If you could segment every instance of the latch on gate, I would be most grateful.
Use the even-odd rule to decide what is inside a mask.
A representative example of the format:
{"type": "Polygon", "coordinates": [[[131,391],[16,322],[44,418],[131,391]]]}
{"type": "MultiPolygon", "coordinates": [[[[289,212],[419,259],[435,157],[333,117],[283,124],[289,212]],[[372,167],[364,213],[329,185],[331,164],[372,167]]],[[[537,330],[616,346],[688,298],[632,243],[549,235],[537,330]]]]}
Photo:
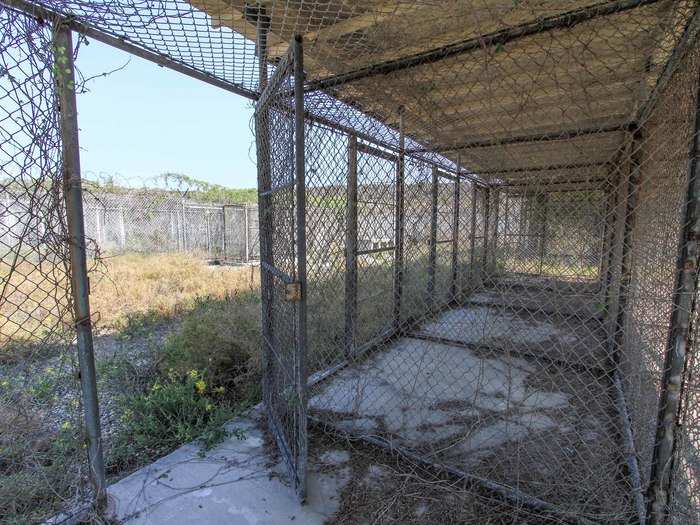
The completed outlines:
{"type": "Polygon", "coordinates": [[[285,300],[292,302],[299,301],[301,298],[301,283],[297,282],[293,282],[285,284],[285,300]]]}

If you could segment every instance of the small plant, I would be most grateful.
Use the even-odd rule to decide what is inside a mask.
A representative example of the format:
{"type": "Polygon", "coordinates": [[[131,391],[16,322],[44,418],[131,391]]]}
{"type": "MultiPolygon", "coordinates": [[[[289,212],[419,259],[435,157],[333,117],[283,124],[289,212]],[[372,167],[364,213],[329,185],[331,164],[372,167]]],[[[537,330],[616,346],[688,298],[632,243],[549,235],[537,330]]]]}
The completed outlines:
{"type": "Polygon", "coordinates": [[[168,373],[171,369],[181,376],[192,369],[204,370],[213,388],[223,387],[226,391],[228,399],[234,403],[246,402],[251,397],[251,386],[259,384],[260,370],[260,299],[258,293],[248,292],[240,292],[223,297],[223,299],[203,298],[196,300],[194,309],[183,318],[180,330],[169,338],[163,350],[160,365],[161,373],[168,373]]]}
{"type": "Polygon", "coordinates": [[[162,380],[157,381],[143,394],[124,399],[122,409],[122,429],[116,436],[112,461],[112,468],[122,468],[127,465],[135,466],[167,453],[181,444],[197,440],[202,446],[206,451],[229,436],[223,425],[232,418],[234,412],[223,398],[224,391],[210,387],[206,373],[193,369],[182,377],[172,371],[162,380]]]}

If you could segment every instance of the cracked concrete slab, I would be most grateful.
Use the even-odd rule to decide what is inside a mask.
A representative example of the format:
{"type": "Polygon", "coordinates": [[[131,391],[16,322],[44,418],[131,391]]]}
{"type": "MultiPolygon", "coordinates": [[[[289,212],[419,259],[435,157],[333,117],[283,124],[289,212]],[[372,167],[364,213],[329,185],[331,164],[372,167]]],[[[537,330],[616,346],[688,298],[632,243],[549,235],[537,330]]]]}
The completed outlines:
{"type": "Polygon", "coordinates": [[[188,444],[109,487],[108,494],[111,515],[122,523],[131,525],[192,524],[262,525],[295,524],[323,524],[339,509],[341,492],[350,479],[349,454],[343,450],[329,452],[325,455],[323,472],[319,472],[318,465],[310,464],[308,478],[308,502],[304,505],[300,504],[285,480],[284,465],[269,466],[270,458],[264,449],[263,434],[252,416],[237,419],[230,427],[243,433],[243,439],[232,437],[202,457],[198,445],[188,444]],[[328,470],[328,463],[335,467],[328,470]]]}

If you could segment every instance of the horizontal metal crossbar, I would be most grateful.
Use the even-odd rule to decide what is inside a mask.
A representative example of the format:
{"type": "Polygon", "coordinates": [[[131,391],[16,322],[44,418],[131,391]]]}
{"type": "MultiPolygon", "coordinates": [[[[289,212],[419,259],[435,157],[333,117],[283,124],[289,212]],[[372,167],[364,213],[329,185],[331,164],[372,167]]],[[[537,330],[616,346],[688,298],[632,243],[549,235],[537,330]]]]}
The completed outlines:
{"type": "Polygon", "coordinates": [[[357,255],[368,255],[377,253],[393,251],[395,248],[392,244],[392,246],[376,248],[371,249],[367,250],[360,250],[356,251],[357,255]]]}
{"type": "Polygon", "coordinates": [[[427,153],[431,152],[440,153],[464,150],[508,145],[535,142],[540,142],[564,140],[569,140],[585,136],[624,131],[629,129],[629,124],[622,124],[613,126],[583,129],[557,131],[543,134],[533,134],[484,140],[476,140],[459,143],[445,144],[440,144],[429,147],[407,150],[407,153],[427,153]]]}
{"type": "Polygon", "coordinates": [[[259,192],[259,196],[264,197],[262,196],[267,196],[272,195],[281,191],[286,190],[293,189],[296,184],[294,180],[292,181],[265,191],[259,192]]]}
{"type": "Polygon", "coordinates": [[[476,171],[480,175],[494,175],[531,172],[554,171],[577,169],[602,167],[608,164],[607,162],[596,162],[592,163],[586,163],[564,164],[540,166],[496,170],[476,171]]]}
{"type": "Polygon", "coordinates": [[[398,162],[398,156],[393,154],[390,152],[382,150],[365,143],[359,142],[357,146],[358,153],[359,152],[375,156],[393,162],[398,162]]]}
{"type": "Polygon", "coordinates": [[[361,68],[356,70],[311,82],[307,84],[305,90],[309,92],[333,88],[351,82],[375,76],[387,74],[405,69],[438,61],[464,53],[505,44],[529,36],[560,28],[570,28],[599,17],[615,14],[658,2],[660,0],[621,0],[613,2],[605,2],[571,11],[469,39],[427,51],[361,68]]]}
{"type": "Polygon", "coordinates": [[[286,284],[290,284],[295,282],[294,278],[283,272],[275,267],[264,261],[261,261],[261,268],[271,274],[277,277],[286,284]]]}

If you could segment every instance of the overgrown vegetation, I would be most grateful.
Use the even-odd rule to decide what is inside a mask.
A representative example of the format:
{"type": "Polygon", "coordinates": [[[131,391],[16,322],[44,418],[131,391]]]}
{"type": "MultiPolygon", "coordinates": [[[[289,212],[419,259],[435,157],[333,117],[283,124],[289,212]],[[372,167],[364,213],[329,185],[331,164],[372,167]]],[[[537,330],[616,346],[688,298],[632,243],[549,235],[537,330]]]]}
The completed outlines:
{"type": "Polygon", "coordinates": [[[112,471],[121,472],[139,466],[167,453],[183,443],[197,439],[206,450],[228,436],[222,425],[259,400],[260,366],[259,354],[260,326],[259,294],[253,291],[242,291],[219,299],[210,297],[197,299],[194,308],[183,316],[180,326],[156,352],[156,366],[151,377],[135,395],[127,394],[120,399],[121,426],[116,436],[110,462],[112,471]]]}
{"type": "Polygon", "coordinates": [[[117,473],[142,464],[167,453],[183,443],[198,440],[204,449],[210,448],[224,439],[228,435],[223,425],[232,418],[235,412],[234,406],[225,400],[225,390],[221,387],[213,388],[208,382],[208,372],[193,369],[183,377],[171,372],[163,377],[158,377],[146,392],[124,397],[121,402],[122,414],[121,418],[122,426],[116,435],[109,457],[110,468],[117,473]]]}
{"type": "MultiPolygon", "coordinates": [[[[95,345],[106,461],[110,478],[116,479],[189,441],[198,441],[204,449],[214,446],[227,436],[224,423],[259,399],[260,365],[259,359],[260,315],[259,280],[257,268],[209,266],[202,261],[180,255],[137,256],[131,255],[107,259],[99,273],[92,276],[92,304],[97,317],[95,345]]],[[[80,406],[72,354],[59,345],[40,353],[21,353],[21,359],[0,359],[0,523],[33,523],[77,502],[84,493],[86,451],[81,437],[80,406]]],[[[26,342],[17,345],[17,349],[27,346],[26,342]]]]}

